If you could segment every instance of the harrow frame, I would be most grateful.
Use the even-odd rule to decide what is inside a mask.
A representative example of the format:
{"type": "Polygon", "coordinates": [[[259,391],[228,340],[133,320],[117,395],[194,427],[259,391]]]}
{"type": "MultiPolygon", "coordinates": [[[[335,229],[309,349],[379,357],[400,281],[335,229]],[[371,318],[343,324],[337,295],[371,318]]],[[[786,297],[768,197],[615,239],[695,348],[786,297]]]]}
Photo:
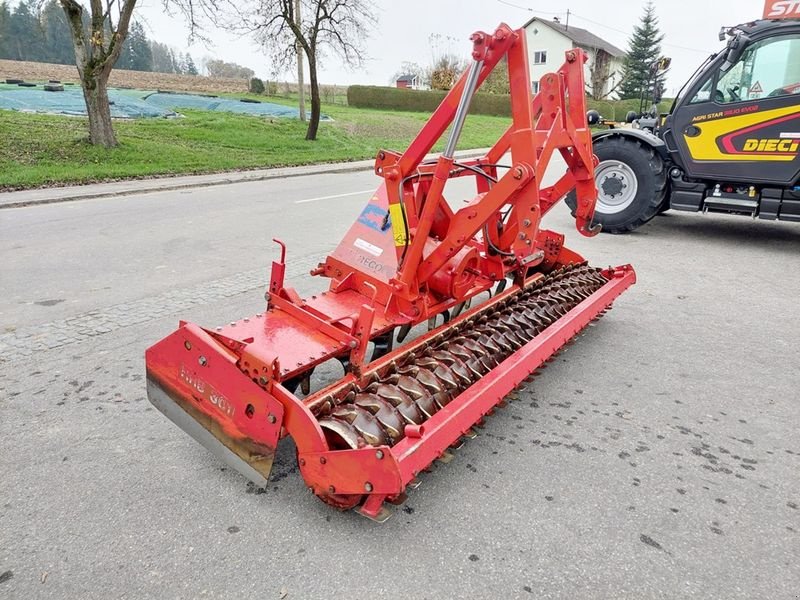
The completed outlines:
{"type": "Polygon", "coordinates": [[[555,270],[584,262],[580,256],[563,246],[564,236],[539,227],[542,217],[574,187],[577,193],[576,228],[586,237],[598,233],[591,225],[595,199],[591,134],[585,119],[583,67],[586,57],[580,48],[567,52],[564,66],[540,79],[540,93],[532,97],[524,32],[502,24],[493,34],[473,33],[473,63],[437,109],[405,153],[379,152],[374,170],[384,181],[340,246],[310,274],[330,279],[330,290],[304,299],[284,283],[286,246],[272,266],[265,312],[210,330],[183,321],[178,330],[146,351],[148,395],[154,405],[193,437],[259,486],[267,484],[278,441],[288,434],[296,443],[301,474],[309,487],[325,501],[341,508],[357,507],[363,515],[380,520],[386,517],[383,501],[400,501],[419,473],[443,456],[509,393],[608,307],[636,278],[630,265],[603,270],[604,283],[441,407],[423,423],[408,422],[393,444],[357,444],[345,450],[332,448],[330,431],[322,428],[319,420],[352,389],[361,389],[382,372],[448,331],[524,292],[555,270]],[[458,162],[453,155],[473,94],[505,55],[508,62],[513,124],[484,157],[458,162]],[[307,393],[313,368],[334,358],[342,362],[347,373],[341,380],[302,399],[294,393],[299,386],[307,393]],[[448,178],[474,176],[478,196],[454,211],[443,196],[448,178]],[[392,349],[397,329],[399,342],[411,326],[444,315],[444,325],[397,350],[392,349]],[[562,155],[568,170],[553,186],[542,187],[540,180],[556,150],[562,155]],[[448,127],[452,126],[444,152],[432,163],[423,160],[448,127]],[[497,287],[493,299],[464,312],[471,298],[497,287]],[[513,164],[501,176],[498,162],[510,150],[513,164]],[[372,360],[367,359],[368,343],[376,344],[372,360]]]}

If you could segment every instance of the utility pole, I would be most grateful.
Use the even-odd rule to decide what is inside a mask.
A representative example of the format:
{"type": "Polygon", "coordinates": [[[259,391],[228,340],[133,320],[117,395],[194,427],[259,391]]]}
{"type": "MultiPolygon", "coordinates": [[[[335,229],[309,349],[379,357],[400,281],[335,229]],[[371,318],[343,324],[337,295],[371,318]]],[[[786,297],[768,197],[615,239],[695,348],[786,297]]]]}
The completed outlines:
{"type": "Polygon", "coordinates": [[[568,30],[569,26],[569,24],[570,10],[568,9],[567,8],[566,15],[565,29],[568,30]]]}
{"type": "MultiPolygon", "coordinates": [[[[303,51],[301,46],[298,41],[296,44],[297,62],[297,69],[299,96],[299,110],[300,120],[304,122],[306,121],[304,86],[303,57],[303,51]]],[[[298,27],[302,27],[302,22],[300,10],[301,8],[300,0],[295,0],[295,21],[298,27]]]]}

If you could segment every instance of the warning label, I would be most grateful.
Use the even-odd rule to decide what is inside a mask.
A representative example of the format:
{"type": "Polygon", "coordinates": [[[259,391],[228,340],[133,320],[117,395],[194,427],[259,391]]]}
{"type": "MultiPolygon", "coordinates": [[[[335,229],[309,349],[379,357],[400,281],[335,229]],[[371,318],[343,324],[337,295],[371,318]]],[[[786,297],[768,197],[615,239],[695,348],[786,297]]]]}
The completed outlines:
{"type": "Polygon", "coordinates": [[[407,246],[409,241],[407,231],[407,223],[403,204],[389,204],[389,210],[391,218],[391,222],[395,244],[395,246],[407,246]]]}
{"type": "Polygon", "coordinates": [[[759,81],[756,81],[753,85],[748,92],[750,98],[756,98],[760,97],[763,93],[763,89],[759,81]]]}

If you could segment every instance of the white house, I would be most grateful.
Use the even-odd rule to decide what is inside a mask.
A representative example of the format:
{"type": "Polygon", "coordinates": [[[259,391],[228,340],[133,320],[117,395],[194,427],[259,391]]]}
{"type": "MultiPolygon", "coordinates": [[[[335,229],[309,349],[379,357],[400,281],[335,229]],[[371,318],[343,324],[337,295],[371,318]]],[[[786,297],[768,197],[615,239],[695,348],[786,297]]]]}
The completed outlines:
{"type": "Polygon", "coordinates": [[[534,17],[523,26],[526,32],[531,78],[534,92],[538,92],[539,81],[544,74],[557,70],[564,61],[566,51],[576,47],[582,48],[588,55],[589,59],[585,66],[586,92],[599,99],[614,99],[618,97],[616,90],[621,80],[625,52],[587,30],[558,22],[534,17]]]}

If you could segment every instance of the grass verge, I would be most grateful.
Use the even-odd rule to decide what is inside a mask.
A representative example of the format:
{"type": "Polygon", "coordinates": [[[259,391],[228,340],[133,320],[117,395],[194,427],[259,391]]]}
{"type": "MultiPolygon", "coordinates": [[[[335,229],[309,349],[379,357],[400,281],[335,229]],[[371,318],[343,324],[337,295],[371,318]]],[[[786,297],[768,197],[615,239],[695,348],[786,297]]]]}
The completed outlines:
{"type": "MultiPolygon", "coordinates": [[[[144,119],[133,121],[115,121],[120,146],[109,151],[87,144],[87,124],[84,118],[29,114],[10,111],[0,111],[0,191],[163,175],[196,174],[235,170],[357,160],[372,158],[380,148],[403,150],[424,124],[428,115],[420,113],[388,112],[331,105],[322,109],[336,121],[321,123],[317,142],[304,141],[306,124],[290,119],[275,119],[206,111],[184,110],[180,119],[144,119]]],[[[507,118],[476,115],[468,118],[458,148],[475,148],[493,145],[509,124],[507,118]]]]}

